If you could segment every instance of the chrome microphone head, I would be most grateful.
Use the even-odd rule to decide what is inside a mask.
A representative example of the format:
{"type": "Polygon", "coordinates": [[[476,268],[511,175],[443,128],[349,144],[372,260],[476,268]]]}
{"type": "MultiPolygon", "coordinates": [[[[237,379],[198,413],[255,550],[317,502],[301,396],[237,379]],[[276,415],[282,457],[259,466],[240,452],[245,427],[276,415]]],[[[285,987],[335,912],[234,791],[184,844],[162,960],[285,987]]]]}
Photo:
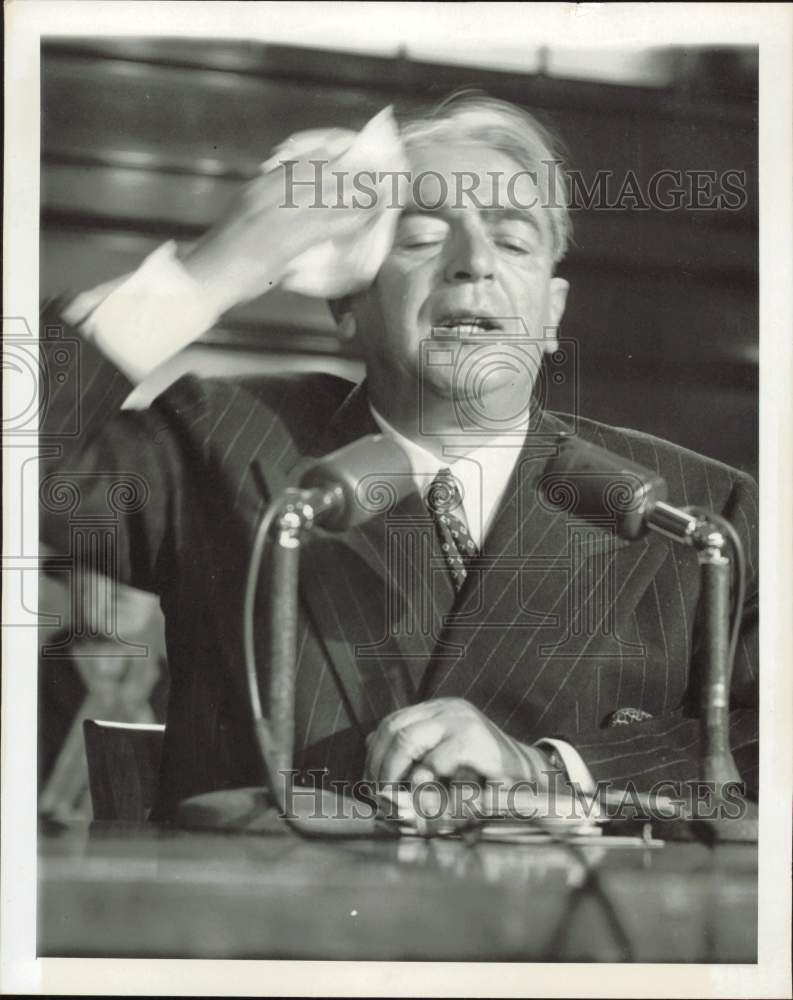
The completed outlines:
{"type": "Polygon", "coordinates": [[[611,525],[616,534],[630,540],[636,540],[646,532],[648,519],[657,504],[667,499],[666,481],[657,473],[607,450],[576,438],[562,438],[558,455],[551,459],[548,467],[539,484],[541,502],[548,509],[594,519],[605,525],[611,525]]]}
{"type": "Polygon", "coordinates": [[[364,437],[320,459],[305,472],[299,486],[304,489],[314,489],[336,494],[332,506],[317,517],[317,523],[329,531],[343,531],[364,523],[373,517],[387,513],[415,488],[411,465],[405,451],[391,439],[379,434],[364,437]]]}

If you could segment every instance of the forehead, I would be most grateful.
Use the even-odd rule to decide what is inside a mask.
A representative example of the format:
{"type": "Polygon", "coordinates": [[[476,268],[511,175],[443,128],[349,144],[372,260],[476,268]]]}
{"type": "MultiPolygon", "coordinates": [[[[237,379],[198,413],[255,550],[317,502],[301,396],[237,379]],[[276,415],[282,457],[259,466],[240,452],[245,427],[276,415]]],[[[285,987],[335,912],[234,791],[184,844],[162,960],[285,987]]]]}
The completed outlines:
{"type": "Polygon", "coordinates": [[[455,171],[466,170],[484,174],[490,171],[519,171],[521,167],[517,159],[502,150],[493,148],[485,143],[460,139],[441,141],[436,139],[416,143],[407,147],[407,157],[413,171],[432,170],[448,176],[455,171]]]}
{"type": "Polygon", "coordinates": [[[508,153],[477,142],[457,142],[451,143],[429,142],[408,148],[407,153],[411,174],[406,208],[411,209],[449,211],[480,209],[483,205],[490,209],[504,209],[511,215],[522,212],[543,223],[541,228],[546,229],[547,221],[541,195],[543,165],[524,164],[508,153]]]}

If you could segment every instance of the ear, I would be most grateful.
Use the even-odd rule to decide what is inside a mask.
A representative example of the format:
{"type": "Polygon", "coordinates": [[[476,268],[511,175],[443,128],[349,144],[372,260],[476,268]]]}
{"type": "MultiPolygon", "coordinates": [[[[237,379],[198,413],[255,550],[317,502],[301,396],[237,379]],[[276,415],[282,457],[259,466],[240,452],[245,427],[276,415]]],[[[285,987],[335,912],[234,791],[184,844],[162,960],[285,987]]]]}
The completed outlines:
{"type": "Polygon", "coordinates": [[[569,285],[568,281],[560,277],[552,277],[549,283],[548,320],[543,331],[544,340],[542,350],[547,353],[552,353],[558,349],[558,331],[565,309],[569,285]]]}

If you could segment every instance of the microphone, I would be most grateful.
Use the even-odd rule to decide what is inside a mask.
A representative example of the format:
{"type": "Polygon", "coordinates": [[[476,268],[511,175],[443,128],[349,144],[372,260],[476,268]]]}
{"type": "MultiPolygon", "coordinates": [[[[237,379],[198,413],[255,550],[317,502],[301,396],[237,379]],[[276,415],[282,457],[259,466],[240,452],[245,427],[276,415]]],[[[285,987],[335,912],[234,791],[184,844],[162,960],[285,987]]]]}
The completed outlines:
{"type": "Polygon", "coordinates": [[[660,474],[603,448],[577,438],[563,437],[558,455],[551,459],[547,470],[539,484],[541,501],[548,508],[611,523],[619,536],[634,541],[652,530],[689,545],[696,544],[703,527],[702,518],[666,503],[667,483],[660,474]]]}
{"type": "MultiPolygon", "coordinates": [[[[740,538],[728,519],[697,507],[681,509],[666,503],[667,484],[660,474],[595,445],[565,436],[539,484],[540,500],[546,508],[608,523],[621,537],[633,541],[651,530],[696,549],[701,569],[705,651],[700,697],[700,778],[717,784],[717,807],[725,804],[723,788],[742,781],[730,749],[729,716],[729,689],[745,594],[745,559],[740,538]],[[724,554],[727,544],[731,545],[736,569],[731,625],[731,560],[724,554]]],[[[716,840],[757,841],[756,807],[747,802],[747,814],[732,818],[726,811],[709,822],[710,833],[716,840]]]]}
{"type": "Polygon", "coordinates": [[[281,778],[290,773],[293,765],[298,607],[298,576],[301,536],[317,524],[331,531],[343,531],[362,524],[375,516],[388,512],[416,487],[407,455],[394,441],[379,434],[365,437],[318,460],[304,472],[298,487],[288,487],[272,499],[256,530],[247,572],[243,612],[243,638],[245,671],[255,735],[268,785],[267,792],[259,788],[216,791],[184,800],[179,807],[179,821],[186,826],[263,831],[276,828],[283,819],[303,835],[377,836],[376,821],[354,815],[339,813],[339,798],[323,790],[323,811],[334,818],[317,822],[313,801],[309,816],[288,814],[281,778]],[[260,696],[254,631],[256,594],[265,547],[273,527],[278,528],[272,544],[271,567],[269,677],[269,718],[265,718],[260,696]]]}
{"type": "Polygon", "coordinates": [[[362,438],[323,457],[304,472],[300,482],[300,489],[309,492],[303,501],[311,506],[316,524],[330,531],[342,531],[361,525],[373,517],[391,510],[415,488],[411,465],[405,451],[393,440],[379,433],[362,438]]]}

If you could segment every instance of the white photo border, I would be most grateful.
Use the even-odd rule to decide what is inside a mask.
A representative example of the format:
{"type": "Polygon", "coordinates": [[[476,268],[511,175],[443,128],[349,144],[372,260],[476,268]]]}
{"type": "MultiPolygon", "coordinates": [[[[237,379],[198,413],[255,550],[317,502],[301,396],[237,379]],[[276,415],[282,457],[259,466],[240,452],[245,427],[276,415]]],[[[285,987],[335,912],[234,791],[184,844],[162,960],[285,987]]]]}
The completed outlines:
{"type": "MultiPolygon", "coordinates": [[[[2,993],[262,995],[262,984],[276,995],[378,996],[382,995],[600,997],[758,997],[790,995],[790,977],[791,737],[793,614],[790,562],[793,555],[791,454],[793,346],[792,193],[793,6],[786,4],[568,4],[418,4],[175,2],[95,2],[91,0],[10,0],[6,6],[4,317],[26,317],[35,335],[39,305],[39,65],[41,36],[169,36],[256,37],[286,44],[295,44],[298,29],[303,44],[326,48],[363,46],[396,19],[421,17],[425,30],[446,30],[471,43],[486,19],[491,35],[502,22],[505,36],[514,38],[524,22],[526,35],[542,43],[563,37],[566,47],[721,44],[760,46],[760,404],[761,568],[761,771],[759,880],[759,960],[757,965],[545,965],[541,964],[131,960],[36,958],[36,629],[31,627],[3,628],[2,721],[2,891],[0,918],[2,993]]],[[[12,460],[4,451],[4,555],[35,555],[13,515],[21,502],[37,510],[37,495],[20,496],[12,460]]],[[[38,595],[32,583],[24,602],[35,609],[38,595]]],[[[3,586],[4,613],[16,596],[3,586]]],[[[13,398],[5,397],[6,412],[15,412],[13,398]]]]}

